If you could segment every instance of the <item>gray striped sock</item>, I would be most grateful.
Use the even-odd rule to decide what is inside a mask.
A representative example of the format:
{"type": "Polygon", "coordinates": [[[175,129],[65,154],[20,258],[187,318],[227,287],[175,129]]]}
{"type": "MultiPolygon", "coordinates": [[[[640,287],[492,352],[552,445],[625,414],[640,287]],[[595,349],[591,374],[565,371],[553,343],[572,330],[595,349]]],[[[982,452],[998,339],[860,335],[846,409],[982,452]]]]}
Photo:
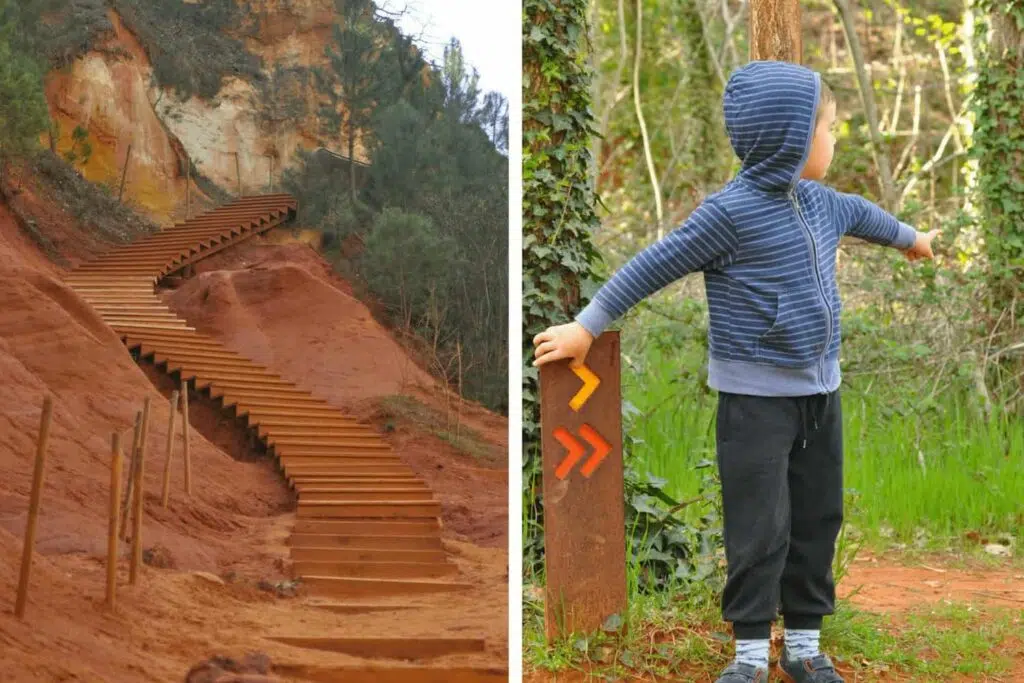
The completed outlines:
{"type": "Polygon", "coordinates": [[[820,629],[787,629],[785,631],[785,646],[786,656],[789,661],[802,660],[812,658],[820,654],[820,629]]]}
{"type": "Polygon", "coordinates": [[[758,639],[748,640],[736,639],[736,652],[735,661],[741,663],[752,665],[756,667],[767,669],[769,664],[770,639],[758,639]]]}

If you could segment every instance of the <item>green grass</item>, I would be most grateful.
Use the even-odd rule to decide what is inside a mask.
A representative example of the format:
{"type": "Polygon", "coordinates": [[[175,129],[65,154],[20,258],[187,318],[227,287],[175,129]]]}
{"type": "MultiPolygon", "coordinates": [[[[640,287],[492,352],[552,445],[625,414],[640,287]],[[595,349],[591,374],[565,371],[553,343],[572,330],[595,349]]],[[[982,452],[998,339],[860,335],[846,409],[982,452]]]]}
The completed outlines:
{"type": "MultiPolygon", "coordinates": [[[[950,675],[997,676],[1008,673],[1024,655],[1024,644],[1018,639],[1024,625],[1024,611],[1005,608],[982,608],[961,604],[919,607],[896,617],[861,611],[841,600],[835,615],[825,621],[821,645],[843,669],[856,671],[863,679],[882,672],[899,672],[902,680],[932,683],[950,675]]],[[[528,601],[524,609],[524,659],[526,671],[586,671],[596,680],[651,680],[651,675],[694,681],[711,680],[732,658],[731,638],[725,633],[715,604],[704,596],[683,595],[671,592],[633,597],[625,634],[604,633],[570,636],[549,646],[545,643],[542,608],[537,601],[528,601]]]]}
{"type": "Polygon", "coordinates": [[[408,396],[395,395],[381,398],[378,403],[386,423],[385,428],[394,429],[396,420],[405,420],[447,442],[459,451],[478,460],[495,463],[503,458],[502,450],[464,423],[460,423],[456,406],[452,405],[451,410],[447,413],[408,396]]]}
{"type": "Polygon", "coordinates": [[[846,604],[842,604],[834,617],[826,621],[822,636],[822,648],[835,654],[836,658],[858,667],[876,671],[891,668],[915,674],[915,681],[934,681],[953,674],[996,676],[1011,670],[1015,659],[1024,656],[1021,642],[1009,643],[1014,652],[996,646],[1020,634],[1024,624],[1024,610],[1012,610],[1004,608],[980,608],[963,604],[952,604],[916,609],[902,616],[897,624],[892,617],[857,611],[846,604]]]}
{"type": "MultiPolygon", "coordinates": [[[[941,393],[926,414],[916,416],[911,408],[923,402],[908,389],[899,387],[863,392],[857,382],[847,382],[843,390],[847,516],[857,535],[873,546],[903,543],[932,548],[962,545],[965,533],[975,531],[986,538],[1018,531],[1023,521],[1024,471],[1020,458],[1024,450],[1024,422],[1001,416],[985,422],[966,408],[966,399],[941,393]]],[[[636,468],[669,480],[668,493],[682,500],[697,494],[698,477],[692,466],[703,459],[714,459],[714,415],[717,397],[706,389],[696,370],[703,361],[703,351],[694,348],[682,351],[646,349],[640,357],[627,358],[623,373],[623,397],[639,410],[632,433],[643,442],[636,448],[636,468]]]]}

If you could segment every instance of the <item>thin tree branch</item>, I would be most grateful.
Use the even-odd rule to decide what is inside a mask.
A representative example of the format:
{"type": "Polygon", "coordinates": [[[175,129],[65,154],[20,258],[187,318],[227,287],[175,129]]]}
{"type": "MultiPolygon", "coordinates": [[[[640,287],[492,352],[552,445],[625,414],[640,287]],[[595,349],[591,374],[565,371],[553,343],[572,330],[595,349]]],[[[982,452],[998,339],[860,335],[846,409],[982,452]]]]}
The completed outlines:
{"type": "Polygon", "coordinates": [[[654,194],[657,226],[657,237],[659,241],[663,236],[663,211],[660,188],[653,160],[647,128],[642,109],[639,80],[642,51],[642,0],[636,0],[636,36],[635,55],[633,73],[633,85],[634,103],[642,137],[646,162],[654,194]]]}
{"type": "Polygon", "coordinates": [[[726,76],[722,64],[722,59],[725,53],[726,47],[723,46],[721,55],[716,55],[708,22],[702,7],[698,4],[697,13],[701,23],[703,37],[710,57],[716,73],[723,87],[727,84],[726,76]]]}
{"type": "Polygon", "coordinates": [[[871,83],[868,76],[859,39],[856,33],[855,20],[847,0],[832,0],[839,13],[847,40],[850,54],[853,60],[871,137],[872,149],[876,167],[878,169],[884,205],[891,210],[895,207],[895,189],[887,155],[884,150],[878,122],[877,110],[871,83]]]}
{"type": "Polygon", "coordinates": [[[944,80],[944,88],[946,101],[952,121],[954,124],[954,136],[955,148],[958,152],[962,151],[964,147],[960,134],[958,123],[959,116],[954,106],[950,82],[950,76],[947,61],[946,54],[941,42],[937,40],[935,44],[943,74],[944,80]]]}
{"type": "Polygon", "coordinates": [[[915,85],[914,90],[914,101],[911,139],[904,149],[893,173],[894,178],[899,178],[910,159],[913,152],[916,148],[920,132],[921,102],[921,85],[915,85]]]}

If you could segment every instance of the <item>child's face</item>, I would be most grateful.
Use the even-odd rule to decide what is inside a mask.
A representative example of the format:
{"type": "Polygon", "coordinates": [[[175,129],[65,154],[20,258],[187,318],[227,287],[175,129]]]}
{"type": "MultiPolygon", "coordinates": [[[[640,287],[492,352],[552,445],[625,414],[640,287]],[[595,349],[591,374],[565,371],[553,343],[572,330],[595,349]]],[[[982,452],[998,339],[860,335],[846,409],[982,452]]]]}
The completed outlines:
{"type": "Polygon", "coordinates": [[[810,152],[800,178],[819,181],[824,179],[833,157],[835,141],[833,130],[836,120],[836,104],[834,101],[825,105],[821,112],[815,130],[810,152]]]}

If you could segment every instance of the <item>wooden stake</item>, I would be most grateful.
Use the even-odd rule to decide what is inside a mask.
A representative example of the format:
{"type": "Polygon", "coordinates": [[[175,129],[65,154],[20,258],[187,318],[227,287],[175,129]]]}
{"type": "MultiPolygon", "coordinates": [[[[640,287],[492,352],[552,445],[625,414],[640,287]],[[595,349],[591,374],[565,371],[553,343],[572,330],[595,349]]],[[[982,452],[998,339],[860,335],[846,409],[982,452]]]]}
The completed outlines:
{"type": "Polygon", "coordinates": [[[119,195],[119,202],[122,201],[126,178],[127,170],[131,156],[132,146],[130,142],[127,151],[126,158],[123,170],[120,184],[119,195]]]}
{"type": "Polygon", "coordinates": [[[189,427],[188,388],[187,380],[182,381],[181,395],[182,427],[185,483],[186,494],[190,499],[192,495],[190,450],[189,427]]]}
{"type": "Polygon", "coordinates": [[[44,478],[44,469],[48,438],[52,415],[53,403],[52,397],[46,396],[43,404],[31,493],[29,511],[25,534],[21,567],[15,612],[19,619],[23,618],[26,605],[36,528],[41,499],[41,494],[44,478]]]}
{"type": "Polygon", "coordinates": [[[190,188],[191,184],[191,165],[190,160],[186,157],[186,220],[190,220],[191,216],[191,192],[190,188]]]}
{"type": "Polygon", "coordinates": [[[144,400],[140,442],[134,474],[134,506],[129,583],[133,585],[137,582],[138,575],[142,557],[142,545],[141,538],[144,496],[144,469],[148,432],[151,399],[148,395],[144,400]]]}
{"type": "Polygon", "coordinates": [[[166,456],[163,475],[162,496],[162,507],[167,508],[169,500],[170,490],[170,478],[172,454],[174,435],[175,418],[179,402],[179,392],[175,389],[170,400],[169,423],[167,434],[166,456]]]}
{"type": "Polygon", "coordinates": [[[236,165],[236,173],[238,188],[238,197],[241,198],[242,196],[242,184],[240,174],[240,170],[239,153],[235,151],[236,165]]]}
{"type": "Polygon", "coordinates": [[[135,418],[132,444],[130,454],[130,458],[126,489],[123,500],[119,520],[119,525],[121,537],[127,541],[128,536],[128,522],[130,518],[131,503],[134,486],[134,475],[138,460],[137,456],[141,437],[142,412],[138,411],[135,418]]]}
{"type": "Polygon", "coordinates": [[[121,438],[120,434],[115,432],[112,437],[110,492],[107,563],[106,603],[111,610],[115,607],[116,593],[117,564],[119,545],[118,533],[119,523],[119,502],[123,464],[123,459],[120,442],[121,438]]]}

